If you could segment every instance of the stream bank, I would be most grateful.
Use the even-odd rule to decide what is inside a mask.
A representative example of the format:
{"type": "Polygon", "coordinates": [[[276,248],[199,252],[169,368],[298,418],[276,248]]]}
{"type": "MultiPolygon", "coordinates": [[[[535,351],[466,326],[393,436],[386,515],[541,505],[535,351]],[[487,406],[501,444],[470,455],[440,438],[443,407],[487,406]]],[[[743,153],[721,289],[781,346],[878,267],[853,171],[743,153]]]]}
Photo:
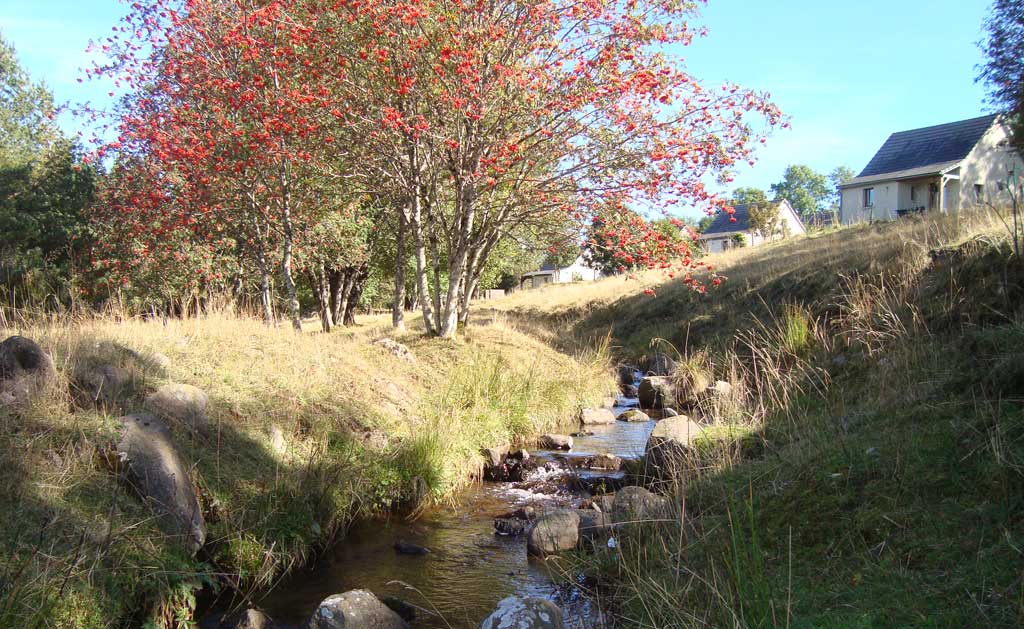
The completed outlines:
{"type": "MultiPolygon", "coordinates": [[[[527,506],[541,510],[562,507],[576,508],[591,495],[584,488],[599,480],[615,488],[624,483],[624,471],[573,470],[574,463],[605,453],[627,460],[640,458],[656,421],[642,422],[615,421],[611,424],[587,426],[575,434],[571,451],[535,450],[529,454],[537,466],[518,482],[480,482],[458,495],[455,505],[436,506],[419,513],[415,519],[399,515],[361,521],[350,528],[344,540],[311,569],[294,573],[258,602],[261,608],[282,627],[300,626],[322,600],[338,593],[356,589],[368,589],[383,601],[392,596],[418,608],[411,626],[419,628],[452,627],[475,627],[507,596],[550,600],[562,610],[566,627],[586,629],[611,626],[610,621],[573,581],[550,574],[547,562],[528,556],[525,537],[496,534],[495,517],[527,506]],[[395,544],[430,549],[427,554],[406,554],[396,551],[395,544]]],[[[616,417],[636,407],[636,398],[619,398],[612,411],[616,417]]]]}

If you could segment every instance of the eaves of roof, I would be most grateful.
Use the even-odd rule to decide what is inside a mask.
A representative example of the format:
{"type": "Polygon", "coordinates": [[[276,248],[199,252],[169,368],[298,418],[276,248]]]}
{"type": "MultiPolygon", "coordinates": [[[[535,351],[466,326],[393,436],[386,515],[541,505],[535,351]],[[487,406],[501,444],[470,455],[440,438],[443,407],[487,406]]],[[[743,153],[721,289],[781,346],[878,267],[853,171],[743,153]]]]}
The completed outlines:
{"type": "Polygon", "coordinates": [[[936,176],[944,174],[961,166],[962,160],[954,160],[905,170],[854,178],[840,185],[842,189],[861,186],[867,184],[911,179],[930,176],[936,176]]]}

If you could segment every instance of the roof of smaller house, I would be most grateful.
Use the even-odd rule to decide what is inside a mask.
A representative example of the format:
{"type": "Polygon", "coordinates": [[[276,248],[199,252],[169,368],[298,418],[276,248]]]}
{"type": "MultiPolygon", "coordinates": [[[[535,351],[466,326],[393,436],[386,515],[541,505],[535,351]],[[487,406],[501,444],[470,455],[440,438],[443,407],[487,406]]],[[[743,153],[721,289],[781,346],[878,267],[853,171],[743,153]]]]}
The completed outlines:
{"type": "Polygon", "coordinates": [[[905,178],[935,174],[951,168],[967,157],[998,117],[994,114],[951,123],[892,133],[857,178],[845,183],[843,187],[889,179],[905,178]]]}
{"type": "MultiPolygon", "coordinates": [[[[700,239],[705,239],[712,236],[718,236],[744,232],[748,232],[752,229],[749,224],[749,204],[741,204],[733,206],[735,213],[731,216],[724,211],[720,211],[714,215],[714,220],[700,235],[700,239]],[[735,221],[729,219],[734,217],[735,221]]],[[[783,204],[791,208],[787,200],[770,202],[781,207],[783,204]]],[[[794,210],[792,213],[798,222],[803,222],[794,210]]]]}
{"type": "Polygon", "coordinates": [[[749,205],[734,205],[735,213],[731,216],[724,211],[720,211],[714,215],[714,219],[710,225],[701,233],[701,238],[713,235],[723,235],[732,233],[749,231],[749,205]],[[734,218],[734,222],[729,219],[734,218]]]}

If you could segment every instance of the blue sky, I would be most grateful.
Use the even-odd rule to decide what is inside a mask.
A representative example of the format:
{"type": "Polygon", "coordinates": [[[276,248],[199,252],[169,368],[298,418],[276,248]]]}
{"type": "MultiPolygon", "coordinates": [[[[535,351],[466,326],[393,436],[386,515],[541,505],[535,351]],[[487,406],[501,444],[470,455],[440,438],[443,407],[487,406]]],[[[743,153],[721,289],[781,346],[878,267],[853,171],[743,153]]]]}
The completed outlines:
{"type": "MultiPolygon", "coordinates": [[[[975,84],[976,66],[983,60],[976,44],[981,38],[988,0],[861,0],[857,2],[821,0],[710,0],[701,17],[711,34],[685,51],[688,68],[694,75],[713,84],[728,80],[769,93],[792,119],[792,130],[778,132],[760,151],[757,166],[739,170],[734,186],[766,187],[780,179],[786,164],[805,163],[824,173],[841,164],[859,171],[891,132],[957,120],[986,113],[983,86],[975,84]]],[[[78,83],[79,69],[89,63],[84,51],[90,38],[103,38],[124,12],[118,0],[0,0],[0,30],[18,51],[21,62],[36,79],[47,83],[60,101],[104,100],[107,89],[103,86],[78,83]]],[[[75,122],[64,119],[64,127],[77,130],[75,122]]]]}

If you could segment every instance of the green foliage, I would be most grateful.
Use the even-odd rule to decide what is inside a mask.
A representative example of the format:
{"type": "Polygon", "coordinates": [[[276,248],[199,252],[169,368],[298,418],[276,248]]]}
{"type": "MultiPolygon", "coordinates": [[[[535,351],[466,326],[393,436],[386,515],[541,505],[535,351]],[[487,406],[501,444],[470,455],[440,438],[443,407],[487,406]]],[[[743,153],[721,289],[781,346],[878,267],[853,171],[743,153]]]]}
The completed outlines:
{"type": "Polygon", "coordinates": [[[70,297],[66,284],[73,260],[80,254],[85,239],[83,209],[92,202],[97,174],[94,169],[83,164],[81,148],[64,139],[50,120],[54,110],[52,97],[45,87],[33,83],[17,63],[13,48],[0,37],[0,235],[0,291],[20,292],[22,300],[39,303],[51,295],[66,303],[70,297]]]}
{"type": "Polygon", "coordinates": [[[828,179],[825,175],[817,172],[805,165],[791,165],[786,168],[782,181],[771,186],[771,192],[777,200],[787,199],[798,215],[807,215],[823,209],[832,197],[828,179]]]}
{"type": "Polygon", "coordinates": [[[769,238],[773,238],[779,229],[780,217],[780,206],[778,203],[766,202],[761,202],[748,207],[749,224],[750,228],[760,233],[762,237],[769,238]]]}
{"type": "Polygon", "coordinates": [[[754,501],[752,496],[742,504],[731,500],[727,512],[729,527],[729,543],[724,562],[731,586],[731,594],[735,597],[733,603],[744,626],[749,627],[776,627],[772,583],[765,564],[765,552],[758,540],[754,501]]]}
{"type": "Polygon", "coordinates": [[[998,108],[1007,115],[1007,121],[1011,129],[1013,142],[1018,149],[1024,148],[1024,83],[1020,80],[1024,72],[1024,56],[1020,53],[1024,45],[1024,4],[1018,0],[995,0],[991,6],[991,12],[987,18],[984,27],[986,38],[981,45],[985,60],[979,71],[979,78],[988,87],[990,103],[998,108]]]}
{"type": "Polygon", "coordinates": [[[829,183],[832,189],[831,196],[831,203],[828,209],[833,212],[838,212],[841,205],[841,191],[840,186],[852,179],[856,176],[855,172],[847,166],[838,166],[828,175],[829,183]]]}
{"type": "Polygon", "coordinates": [[[747,239],[745,235],[741,233],[737,233],[732,236],[731,240],[734,246],[740,248],[748,246],[747,239]]]}
{"type": "Polygon", "coordinates": [[[731,202],[732,205],[763,205],[768,203],[768,199],[766,193],[760,189],[749,187],[740,187],[733,191],[731,202]]]}
{"type": "Polygon", "coordinates": [[[34,83],[18,62],[13,46],[0,35],[0,167],[4,168],[30,163],[58,138],[58,132],[50,120],[55,110],[52,96],[46,87],[34,83]]]}
{"type": "MultiPolygon", "coordinates": [[[[497,243],[491,253],[481,273],[479,285],[481,289],[501,288],[508,290],[517,286],[519,277],[524,273],[535,270],[542,264],[542,252],[543,245],[528,234],[525,240],[520,238],[504,238],[497,243]]],[[[573,262],[579,254],[578,248],[569,263],[573,262]]],[[[566,254],[561,257],[566,258],[570,256],[566,254]]]]}

